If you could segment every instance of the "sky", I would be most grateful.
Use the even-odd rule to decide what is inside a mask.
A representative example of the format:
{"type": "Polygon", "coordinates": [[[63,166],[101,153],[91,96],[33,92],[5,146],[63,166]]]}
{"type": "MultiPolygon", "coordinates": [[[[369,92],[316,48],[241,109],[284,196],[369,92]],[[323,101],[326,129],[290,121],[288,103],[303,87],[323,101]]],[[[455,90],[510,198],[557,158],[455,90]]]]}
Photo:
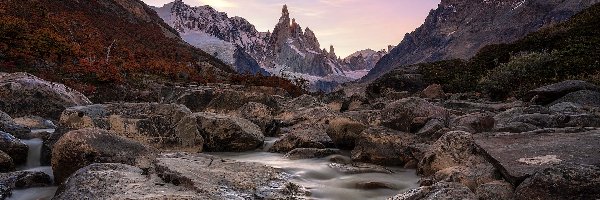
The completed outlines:
{"type": "MultiPolygon", "coordinates": [[[[300,24],[303,29],[307,27],[314,31],[322,47],[329,49],[329,45],[333,45],[337,55],[343,58],[359,50],[368,49],[378,50],[387,49],[387,45],[396,45],[401,42],[405,34],[411,32],[423,23],[430,10],[436,8],[441,0],[183,0],[188,4],[194,6],[209,5],[222,12],[226,12],[229,17],[238,16],[245,18],[256,27],[258,31],[265,32],[274,28],[279,19],[283,5],[287,3],[291,18],[296,18],[296,22],[300,24]]],[[[161,6],[173,0],[141,0],[152,6],[161,6]]]]}

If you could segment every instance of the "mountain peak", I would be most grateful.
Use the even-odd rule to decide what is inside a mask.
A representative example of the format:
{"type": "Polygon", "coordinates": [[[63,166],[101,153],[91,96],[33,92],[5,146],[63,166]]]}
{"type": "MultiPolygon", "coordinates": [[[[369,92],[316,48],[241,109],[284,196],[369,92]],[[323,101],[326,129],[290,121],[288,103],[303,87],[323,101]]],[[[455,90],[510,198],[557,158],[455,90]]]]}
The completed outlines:
{"type": "Polygon", "coordinates": [[[287,5],[284,4],[282,10],[282,17],[290,18],[289,17],[289,13],[287,5]]]}

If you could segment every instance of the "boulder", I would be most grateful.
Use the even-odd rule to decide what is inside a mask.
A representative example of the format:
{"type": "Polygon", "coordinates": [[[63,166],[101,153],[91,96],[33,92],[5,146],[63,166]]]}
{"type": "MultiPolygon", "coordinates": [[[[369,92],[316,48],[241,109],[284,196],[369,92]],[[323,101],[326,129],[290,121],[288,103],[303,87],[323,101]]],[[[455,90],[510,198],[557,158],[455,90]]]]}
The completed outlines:
{"type": "Polygon", "coordinates": [[[24,126],[17,124],[12,117],[11,117],[7,114],[1,111],[0,112],[0,131],[6,132],[11,134],[17,137],[18,138],[23,138],[19,136],[23,136],[24,139],[31,130],[28,128],[24,126]]]}
{"type": "Polygon", "coordinates": [[[62,136],[54,146],[52,152],[52,165],[55,181],[61,183],[72,174],[81,168],[94,163],[119,163],[149,167],[149,162],[156,150],[133,140],[119,136],[115,132],[98,129],[80,129],[82,130],[71,131],[62,136]]]}
{"type": "Polygon", "coordinates": [[[467,187],[459,183],[449,182],[439,182],[431,186],[423,186],[419,188],[413,189],[404,193],[395,196],[388,199],[389,200],[446,200],[458,199],[465,200],[476,200],[477,196],[470,191],[467,187]]]}
{"type": "Polygon", "coordinates": [[[302,187],[288,181],[289,176],[279,169],[266,166],[262,164],[239,162],[229,160],[225,160],[218,157],[201,154],[187,154],[178,153],[174,154],[166,154],[156,159],[155,164],[156,172],[159,177],[166,182],[181,186],[188,189],[195,191],[206,199],[294,199],[304,197],[305,193],[302,187]]]}
{"type": "Polygon", "coordinates": [[[438,119],[431,119],[415,134],[419,136],[419,137],[427,140],[428,141],[435,141],[444,134],[449,131],[446,124],[442,120],[438,119]]]}
{"type": "Polygon", "coordinates": [[[286,108],[286,110],[290,110],[297,109],[306,108],[323,107],[326,105],[325,104],[315,97],[307,94],[304,94],[285,103],[284,105],[286,108]]]}
{"type": "Polygon", "coordinates": [[[451,124],[451,128],[458,129],[462,128],[467,131],[473,133],[478,133],[490,131],[494,128],[495,122],[493,113],[473,113],[465,115],[452,119],[450,123],[451,124]]]}
{"type": "Polygon", "coordinates": [[[337,154],[341,154],[341,151],[340,151],[336,149],[327,149],[307,148],[297,148],[287,153],[284,157],[293,160],[305,159],[320,158],[326,157],[337,154]]]}
{"type": "Polygon", "coordinates": [[[390,174],[394,173],[393,171],[385,167],[378,165],[366,163],[354,162],[352,163],[345,164],[341,163],[333,163],[329,164],[329,167],[338,171],[345,174],[353,174],[372,173],[377,173],[390,174]]]}
{"type": "Polygon", "coordinates": [[[72,107],[65,110],[62,115],[60,121],[60,125],[64,128],[75,130],[85,128],[97,128],[114,131],[121,136],[127,137],[151,146],[162,149],[202,151],[203,142],[203,138],[199,135],[196,121],[189,117],[193,113],[183,105],[173,104],[143,103],[114,103],[112,104],[99,104],[87,106],[72,107]]]}
{"type": "Polygon", "coordinates": [[[381,112],[382,118],[382,125],[392,129],[407,132],[416,132],[425,125],[426,122],[431,119],[439,119],[443,121],[447,121],[450,114],[445,108],[435,105],[423,99],[412,97],[414,98],[407,98],[399,100],[387,105],[381,112]]]}
{"type": "Polygon", "coordinates": [[[441,181],[450,182],[457,182],[462,184],[474,191],[479,187],[484,184],[496,181],[502,178],[496,171],[494,167],[490,164],[486,162],[480,162],[478,163],[471,164],[464,166],[455,166],[443,169],[437,172],[433,176],[433,181],[437,182],[441,181]]]}
{"type": "Polygon", "coordinates": [[[49,119],[58,119],[62,111],[69,107],[87,105],[91,104],[90,100],[82,94],[62,84],[50,82],[41,79],[32,75],[25,73],[0,73],[0,109],[14,117],[20,117],[30,115],[34,115],[49,119]]]}
{"type": "Polygon", "coordinates": [[[0,173],[4,173],[14,171],[15,169],[15,165],[12,158],[9,155],[2,151],[0,151],[0,173]]]}
{"type": "Polygon", "coordinates": [[[511,200],[515,199],[514,194],[514,190],[512,185],[505,181],[499,180],[480,185],[475,191],[476,191],[476,196],[480,199],[484,199],[505,200],[511,200]]]}
{"type": "Polygon", "coordinates": [[[418,92],[422,90],[427,86],[423,80],[423,75],[415,73],[417,70],[404,70],[402,69],[393,71],[377,79],[367,86],[366,91],[366,95],[371,99],[382,97],[386,97],[387,91],[389,90],[397,92],[406,92],[413,93],[418,92]]]}
{"type": "Polygon", "coordinates": [[[416,136],[414,134],[397,131],[381,127],[372,127],[362,132],[356,141],[356,146],[352,152],[352,159],[356,161],[386,165],[391,165],[402,166],[409,162],[415,160],[412,154],[410,146],[411,145],[417,142],[416,136]]]}
{"type": "Polygon", "coordinates": [[[245,104],[245,105],[238,109],[237,114],[240,117],[246,119],[255,124],[259,126],[262,131],[266,135],[270,136],[274,136],[273,127],[276,122],[274,121],[273,110],[267,106],[263,104],[254,102],[250,102],[245,104]]]}
{"type": "Polygon", "coordinates": [[[28,153],[28,146],[19,139],[15,137],[8,133],[2,132],[0,130],[0,151],[2,151],[9,155],[13,160],[15,165],[23,164],[26,162],[28,153]]]}
{"type": "Polygon", "coordinates": [[[326,132],[324,127],[318,125],[312,124],[297,124],[286,131],[285,135],[275,142],[274,145],[267,151],[272,152],[285,153],[297,148],[316,148],[321,149],[328,148],[332,148],[335,146],[333,142],[326,132]]]}
{"type": "Polygon", "coordinates": [[[356,140],[364,129],[366,129],[365,125],[361,123],[348,118],[340,117],[341,118],[336,118],[329,121],[328,127],[326,131],[329,136],[335,144],[337,148],[350,150],[354,148],[356,140]]]}
{"type": "Polygon", "coordinates": [[[11,196],[13,190],[18,189],[25,189],[35,187],[44,187],[51,186],[52,180],[50,176],[44,173],[40,172],[20,171],[15,172],[7,173],[0,173],[0,199],[5,199],[11,196]]]}
{"type": "Polygon", "coordinates": [[[549,85],[538,88],[530,91],[524,95],[524,101],[530,101],[537,104],[548,104],[570,93],[582,90],[600,91],[600,87],[590,83],[584,81],[576,80],[569,80],[549,85]]]}
{"type": "Polygon", "coordinates": [[[246,119],[224,115],[211,113],[194,113],[188,117],[197,123],[198,133],[204,140],[204,150],[216,152],[225,151],[232,151],[236,152],[254,150],[261,146],[263,143],[265,138],[259,127],[246,119]]]}
{"type": "Polygon", "coordinates": [[[340,116],[339,112],[336,112],[327,107],[312,107],[310,108],[302,108],[298,109],[288,110],[277,115],[275,119],[285,126],[291,126],[302,123],[316,125],[320,126],[324,126],[329,123],[329,121],[335,118],[340,116]]]}
{"type": "Polygon", "coordinates": [[[445,134],[434,143],[430,147],[418,164],[418,173],[427,176],[433,175],[437,172],[451,167],[462,166],[468,166],[489,165],[485,159],[480,155],[474,141],[472,134],[461,131],[453,131],[445,134]]]}
{"type": "Polygon", "coordinates": [[[155,175],[148,175],[141,169],[133,166],[117,163],[95,163],[78,170],[65,182],[59,187],[53,199],[58,200],[87,199],[184,199],[195,200],[208,199],[208,196],[201,195],[189,189],[171,184],[166,183],[155,175]]]}
{"type": "Polygon", "coordinates": [[[446,98],[445,97],[446,95],[444,91],[442,86],[438,84],[433,84],[424,89],[421,93],[421,96],[425,98],[434,99],[446,98]]]}
{"type": "Polygon", "coordinates": [[[26,117],[22,117],[14,119],[14,122],[17,124],[30,129],[55,129],[58,127],[50,120],[48,120],[38,116],[24,116],[26,117]]]}
{"type": "Polygon", "coordinates": [[[561,103],[568,102],[574,103],[580,105],[584,107],[600,107],[600,92],[598,91],[585,90],[581,90],[579,91],[573,92],[566,95],[552,102],[550,105],[553,105],[561,103]]]}
{"type": "Polygon", "coordinates": [[[358,111],[349,111],[342,113],[342,116],[355,120],[365,125],[372,126],[380,126],[381,121],[381,117],[380,113],[382,113],[378,110],[360,110],[358,111]]]}
{"type": "Polygon", "coordinates": [[[583,165],[571,163],[563,163],[538,171],[518,186],[516,190],[516,199],[600,199],[600,167],[589,165],[583,165]]]}
{"type": "Polygon", "coordinates": [[[480,134],[475,136],[475,142],[481,151],[480,151],[500,172],[504,178],[514,186],[517,186],[528,177],[539,171],[557,164],[568,163],[574,163],[592,165],[597,165],[600,158],[598,151],[600,148],[600,131],[596,130],[592,131],[576,132],[558,132],[553,130],[546,132],[538,132],[515,134],[506,134],[502,133],[494,134],[480,134]]]}

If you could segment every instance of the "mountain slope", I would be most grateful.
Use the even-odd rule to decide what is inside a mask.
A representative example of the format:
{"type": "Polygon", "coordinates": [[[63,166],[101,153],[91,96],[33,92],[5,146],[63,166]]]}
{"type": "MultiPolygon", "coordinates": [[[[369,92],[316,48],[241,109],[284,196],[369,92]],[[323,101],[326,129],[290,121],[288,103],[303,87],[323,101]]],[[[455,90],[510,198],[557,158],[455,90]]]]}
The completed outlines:
{"type": "Polygon", "coordinates": [[[442,0],[437,9],[430,12],[424,24],[413,32],[406,35],[401,43],[386,56],[382,58],[376,66],[362,81],[369,82],[398,66],[456,58],[466,59],[472,57],[480,49],[486,45],[512,42],[523,37],[527,34],[548,25],[565,20],[571,16],[597,2],[599,0],[495,0],[477,1],[455,0],[442,0]]]}

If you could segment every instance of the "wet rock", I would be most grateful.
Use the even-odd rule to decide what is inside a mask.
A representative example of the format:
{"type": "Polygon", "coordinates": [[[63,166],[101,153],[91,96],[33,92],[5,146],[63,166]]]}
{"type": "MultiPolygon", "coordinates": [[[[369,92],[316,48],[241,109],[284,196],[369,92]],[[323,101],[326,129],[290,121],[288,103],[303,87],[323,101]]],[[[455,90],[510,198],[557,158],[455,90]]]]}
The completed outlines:
{"type": "Polygon", "coordinates": [[[342,173],[351,174],[372,173],[384,173],[389,174],[394,173],[393,171],[382,166],[366,163],[355,162],[355,163],[346,164],[340,163],[332,163],[328,166],[342,173]]]}
{"type": "Polygon", "coordinates": [[[487,183],[481,185],[475,190],[476,192],[476,196],[480,199],[506,200],[510,200],[515,199],[513,186],[509,183],[508,182],[499,180],[500,181],[495,181],[487,183]]]}
{"type": "Polygon", "coordinates": [[[119,136],[114,132],[98,129],[80,129],[82,130],[71,131],[62,136],[58,142],[54,146],[52,152],[52,168],[56,182],[61,183],[69,176],[81,168],[94,163],[120,163],[148,167],[149,161],[156,150],[130,139],[119,136]]]}
{"type": "Polygon", "coordinates": [[[573,164],[574,163],[563,163],[563,164],[552,166],[546,169],[537,172],[518,186],[516,190],[516,199],[600,199],[600,168],[597,166],[573,164]]]}
{"type": "Polygon", "coordinates": [[[167,182],[190,189],[210,199],[233,199],[237,198],[244,199],[268,199],[297,198],[295,195],[304,195],[301,187],[296,185],[296,191],[291,192],[285,187],[291,184],[287,180],[289,177],[280,170],[256,163],[247,163],[224,160],[218,157],[201,154],[167,154],[156,159],[155,163],[157,175],[167,182]]]}
{"type": "Polygon", "coordinates": [[[517,134],[482,134],[476,136],[475,141],[486,157],[501,173],[506,180],[515,186],[536,172],[553,165],[569,162],[583,164],[596,165],[600,159],[598,152],[600,148],[600,131],[595,130],[584,132],[541,132],[517,134]]]}
{"type": "Polygon", "coordinates": [[[40,172],[18,171],[17,172],[5,173],[0,173],[0,199],[4,199],[11,196],[13,190],[18,189],[25,189],[35,187],[43,187],[50,186],[52,183],[51,177],[44,173],[40,172]]]}
{"type": "Polygon", "coordinates": [[[539,104],[547,104],[552,102],[570,93],[582,90],[600,91],[600,87],[590,83],[584,81],[576,80],[568,80],[562,82],[549,85],[538,88],[530,91],[524,96],[524,100],[533,102],[539,104]]]}
{"type": "Polygon", "coordinates": [[[30,129],[24,126],[17,124],[12,117],[11,117],[7,114],[1,111],[0,112],[0,131],[3,131],[11,134],[17,137],[18,138],[26,138],[27,134],[31,131],[30,129]],[[24,137],[19,137],[22,136],[24,137]]]}
{"type": "Polygon", "coordinates": [[[356,161],[386,165],[393,165],[402,166],[408,162],[415,159],[412,154],[410,146],[411,145],[417,142],[416,136],[414,134],[396,131],[382,127],[372,127],[362,132],[356,141],[356,146],[352,152],[352,159],[356,161]]]}
{"type": "Polygon", "coordinates": [[[273,146],[269,150],[269,152],[276,152],[283,153],[291,151],[297,148],[315,148],[319,149],[330,148],[335,148],[333,142],[326,132],[324,127],[312,124],[297,124],[296,126],[290,127],[286,134],[280,139],[275,142],[273,146]]]}
{"type": "Polygon", "coordinates": [[[329,121],[329,125],[326,131],[329,136],[338,148],[343,149],[353,149],[355,145],[356,140],[364,129],[367,127],[361,123],[348,118],[336,118],[329,121]]]}
{"type": "Polygon", "coordinates": [[[458,117],[452,120],[451,125],[452,128],[463,128],[467,130],[472,133],[478,133],[490,131],[494,128],[495,122],[493,113],[472,113],[462,116],[458,117]]]}
{"type": "Polygon", "coordinates": [[[173,104],[143,103],[114,103],[112,104],[99,104],[87,106],[73,107],[66,109],[61,116],[60,123],[62,127],[75,130],[85,128],[99,128],[113,131],[117,133],[121,136],[127,137],[148,145],[158,148],[164,149],[202,151],[203,142],[203,138],[199,135],[196,121],[187,116],[192,114],[190,110],[183,105],[173,104]]]}
{"type": "Polygon", "coordinates": [[[327,149],[307,148],[298,148],[289,152],[284,156],[287,158],[293,160],[303,159],[322,158],[330,156],[336,154],[341,154],[341,151],[334,149],[327,149]]]}
{"type": "Polygon", "coordinates": [[[54,198],[53,199],[60,200],[83,199],[188,199],[193,200],[208,199],[208,196],[199,194],[189,189],[166,183],[155,175],[146,175],[144,170],[136,167],[118,163],[96,163],[85,167],[75,172],[65,183],[61,184],[54,198]]]}
{"type": "Polygon", "coordinates": [[[45,81],[27,73],[0,73],[0,109],[13,117],[20,117],[30,115],[35,115],[50,119],[58,119],[62,111],[69,107],[87,105],[91,104],[90,100],[82,94],[62,84],[45,81]]]}
{"type": "Polygon", "coordinates": [[[204,139],[204,150],[217,152],[220,151],[232,151],[236,152],[253,150],[261,146],[264,140],[264,136],[258,126],[245,119],[230,116],[211,113],[194,113],[190,118],[197,122],[199,135],[204,139]]]}
{"type": "Polygon", "coordinates": [[[0,131],[0,151],[2,151],[9,155],[13,160],[16,165],[22,164],[26,162],[28,153],[28,146],[19,139],[18,139],[11,135],[11,134],[0,131]]]}
{"type": "Polygon", "coordinates": [[[2,151],[0,151],[0,173],[4,173],[14,171],[15,169],[15,165],[12,158],[9,155],[2,151]]]}
{"type": "Polygon", "coordinates": [[[424,89],[421,93],[421,96],[425,98],[433,99],[437,99],[444,98],[446,95],[441,85],[437,84],[433,84],[424,89]]]}
{"type": "Polygon", "coordinates": [[[425,186],[411,190],[402,194],[397,195],[388,199],[389,200],[437,200],[441,199],[448,200],[454,199],[469,200],[473,200],[477,199],[476,195],[471,192],[467,187],[459,183],[449,182],[439,182],[431,186],[425,186]]]}
{"type": "Polygon", "coordinates": [[[439,171],[450,167],[461,166],[472,166],[480,164],[487,164],[484,158],[478,154],[472,134],[461,131],[453,131],[447,133],[430,146],[429,150],[425,154],[423,158],[419,161],[418,173],[427,176],[433,175],[439,171]]]}
{"type": "Polygon", "coordinates": [[[26,127],[30,129],[56,129],[57,127],[52,121],[36,116],[24,116],[26,117],[22,117],[14,119],[15,123],[24,127],[26,127]]]}
{"type": "Polygon", "coordinates": [[[274,122],[273,110],[267,106],[263,104],[254,102],[250,102],[239,108],[237,112],[240,117],[246,119],[259,126],[262,131],[269,136],[275,136],[272,134],[267,134],[269,128],[274,122]]]}
{"type": "Polygon", "coordinates": [[[391,129],[407,132],[416,132],[426,124],[415,123],[415,119],[421,118],[426,122],[431,119],[439,119],[443,121],[447,120],[449,116],[448,112],[445,108],[438,106],[432,104],[423,99],[417,98],[406,98],[394,102],[386,106],[382,111],[382,125],[391,129]]]}

